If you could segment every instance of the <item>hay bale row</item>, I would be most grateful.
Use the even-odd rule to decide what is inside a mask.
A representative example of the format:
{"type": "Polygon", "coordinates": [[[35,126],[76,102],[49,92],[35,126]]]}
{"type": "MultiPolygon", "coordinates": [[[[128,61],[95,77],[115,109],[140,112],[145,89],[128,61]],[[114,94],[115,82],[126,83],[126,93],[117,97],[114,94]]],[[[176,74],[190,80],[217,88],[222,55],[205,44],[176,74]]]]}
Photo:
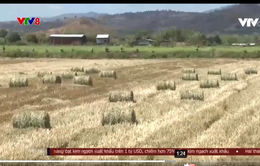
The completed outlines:
{"type": "Polygon", "coordinates": [[[75,75],[76,77],[77,75],[77,73],[75,72],[64,72],[63,74],[62,72],[61,78],[66,79],[73,79],[75,75]]]}
{"type": "Polygon", "coordinates": [[[182,76],[182,80],[191,81],[198,81],[199,80],[198,75],[199,74],[193,73],[186,73],[182,76]]]}
{"type": "Polygon", "coordinates": [[[101,71],[99,74],[100,77],[105,77],[112,78],[116,79],[117,77],[116,72],[114,71],[101,71]]]}
{"type": "Polygon", "coordinates": [[[72,66],[71,71],[76,72],[84,72],[84,67],[73,67],[72,66]]]}
{"type": "Polygon", "coordinates": [[[15,78],[11,78],[9,83],[9,87],[27,87],[28,85],[28,78],[16,77],[15,78]]]}
{"type": "Polygon", "coordinates": [[[184,99],[193,100],[197,100],[204,101],[204,95],[203,91],[198,91],[184,90],[186,91],[182,91],[180,95],[181,96],[181,100],[186,100],[184,99]]]}
{"type": "Polygon", "coordinates": [[[87,68],[87,70],[86,68],[84,72],[87,74],[92,74],[99,73],[101,71],[99,69],[95,68],[87,68]]]}
{"type": "Polygon", "coordinates": [[[130,123],[132,124],[137,123],[136,115],[134,110],[129,110],[115,109],[115,108],[111,110],[109,109],[103,113],[101,121],[102,126],[107,125],[113,125],[121,123],[130,123]]]}
{"type": "Polygon", "coordinates": [[[133,91],[113,91],[115,92],[110,92],[109,95],[109,102],[113,102],[126,101],[130,101],[134,102],[134,96],[133,91]]]}
{"type": "Polygon", "coordinates": [[[209,69],[207,74],[210,75],[221,75],[221,69],[209,69]]]}
{"type": "Polygon", "coordinates": [[[42,80],[43,83],[57,84],[61,84],[62,82],[61,77],[60,76],[50,75],[45,75],[42,80]]]}
{"type": "Polygon", "coordinates": [[[74,76],[73,82],[74,80],[74,84],[84,85],[88,85],[92,86],[93,85],[92,78],[89,76],[76,76],[75,78],[74,76]]]}
{"type": "Polygon", "coordinates": [[[258,72],[256,68],[246,68],[245,70],[245,74],[249,75],[252,74],[258,74],[258,72]]]}
{"type": "Polygon", "coordinates": [[[53,72],[42,71],[44,72],[39,72],[37,73],[37,77],[44,77],[46,75],[51,75],[52,73],[53,72]]]}
{"type": "Polygon", "coordinates": [[[237,75],[234,73],[227,73],[229,74],[225,74],[221,75],[221,80],[226,81],[237,81],[238,79],[237,80],[237,75]]]}
{"type": "Polygon", "coordinates": [[[184,73],[195,73],[195,71],[196,73],[195,68],[186,68],[181,71],[184,73]]]}
{"type": "Polygon", "coordinates": [[[15,115],[14,114],[13,121],[13,128],[31,128],[29,127],[38,128],[51,128],[50,121],[50,117],[48,113],[44,111],[28,111],[24,112],[21,112],[15,115]]]}
{"type": "Polygon", "coordinates": [[[217,80],[204,80],[200,82],[200,88],[218,88],[219,86],[219,81],[217,80]]]}
{"type": "Polygon", "coordinates": [[[156,89],[159,90],[167,90],[167,89],[171,90],[175,90],[176,89],[176,85],[174,81],[167,81],[163,80],[165,81],[161,81],[156,85],[156,89]]]}

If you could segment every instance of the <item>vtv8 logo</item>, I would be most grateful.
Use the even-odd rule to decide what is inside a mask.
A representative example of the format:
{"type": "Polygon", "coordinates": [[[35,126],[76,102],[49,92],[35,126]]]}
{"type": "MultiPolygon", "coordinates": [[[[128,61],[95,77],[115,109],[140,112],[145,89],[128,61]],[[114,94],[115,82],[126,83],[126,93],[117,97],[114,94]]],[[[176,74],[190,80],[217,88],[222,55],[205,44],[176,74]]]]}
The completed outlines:
{"type": "Polygon", "coordinates": [[[17,17],[18,23],[21,25],[32,25],[34,21],[35,26],[36,25],[40,25],[40,18],[36,17],[37,18],[33,17],[29,18],[30,17],[21,17],[23,18],[17,17]]]}

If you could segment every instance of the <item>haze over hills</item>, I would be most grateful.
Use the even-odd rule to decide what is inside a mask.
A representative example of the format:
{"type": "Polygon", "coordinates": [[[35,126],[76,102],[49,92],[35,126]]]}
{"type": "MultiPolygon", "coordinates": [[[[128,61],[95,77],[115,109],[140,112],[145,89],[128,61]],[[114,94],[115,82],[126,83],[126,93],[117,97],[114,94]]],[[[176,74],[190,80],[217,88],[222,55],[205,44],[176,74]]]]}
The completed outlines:
{"type": "MultiPolygon", "coordinates": [[[[168,28],[175,27],[191,29],[210,34],[219,33],[250,34],[259,32],[259,28],[249,28],[241,27],[238,18],[259,18],[260,12],[260,6],[256,4],[242,4],[238,5],[230,5],[226,7],[205,12],[183,12],[167,10],[158,11],[150,11],[109,15],[105,13],[95,13],[95,12],[71,14],[64,14],[49,18],[41,18],[47,22],[42,22],[40,26],[20,26],[17,21],[9,22],[0,22],[0,28],[30,33],[38,31],[46,31],[50,29],[65,27],[70,23],[70,33],[77,33],[77,26],[80,24],[76,24],[74,29],[72,23],[82,17],[89,18],[96,28],[96,33],[102,33],[97,31],[102,28],[104,33],[106,28],[112,29],[119,34],[128,34],[135,33],[139,30],[148,30],[152,32],[157,32],[168,28]]],[[[80,25],[82,26],[90,26],[86,29],[92,28],[90,24],[80,25]]],[[[61,32],[67,31],[65,29],[61,32]]]]}

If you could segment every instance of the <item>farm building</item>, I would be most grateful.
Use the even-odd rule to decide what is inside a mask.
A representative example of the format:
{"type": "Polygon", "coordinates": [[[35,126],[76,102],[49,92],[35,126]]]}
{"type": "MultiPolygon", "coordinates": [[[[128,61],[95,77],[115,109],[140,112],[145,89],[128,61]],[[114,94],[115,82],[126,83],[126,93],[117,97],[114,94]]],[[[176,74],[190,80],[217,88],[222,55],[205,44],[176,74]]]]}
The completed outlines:
{"type": "Polygon", "coordinates": [[[50,44],[53,45],[81,45],[86,43],[87,41],[87,39],[85,35],[83,34],[54,34],[50,35],[50,44]]]}
{"type": "Polygon", "coordinates": [[[155,43],[155,40],[149,39],[140,39],[136,41],[136,45],[145,46],[151,46],[154,41],[155,43]]]}
{"type": "Polygon", "coordinates": [[[108,34],[98,34],[96,38],[97,45],[98,44],[109,44],[110,40],[110,35],[108,34]]]}

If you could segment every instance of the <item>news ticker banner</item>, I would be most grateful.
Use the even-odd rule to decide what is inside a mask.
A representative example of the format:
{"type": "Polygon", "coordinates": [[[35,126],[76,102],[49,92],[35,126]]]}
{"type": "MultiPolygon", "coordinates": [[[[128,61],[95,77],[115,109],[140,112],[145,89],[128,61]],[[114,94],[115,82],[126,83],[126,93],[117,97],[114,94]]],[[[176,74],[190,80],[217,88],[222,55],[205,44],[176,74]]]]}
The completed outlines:
{"type": "Polygon", "coordinates": [[[175,155],[175,150],[187,150],[187,154],[180,154],[182,155],[193,156],[202,155],[200,156],[210,155],[214,155],[218,156],[223,155],[233,155],[231,156],[240,155],[260,155],[260,148],[190,148],[186,149],[166,148],[47,148],[47,155],[53,156],[58,155],[91,155],[89,156],[98,155],[102,155],[106,156],[113,155],[153,155],[157,156],[162,155],[175,155]]]}

